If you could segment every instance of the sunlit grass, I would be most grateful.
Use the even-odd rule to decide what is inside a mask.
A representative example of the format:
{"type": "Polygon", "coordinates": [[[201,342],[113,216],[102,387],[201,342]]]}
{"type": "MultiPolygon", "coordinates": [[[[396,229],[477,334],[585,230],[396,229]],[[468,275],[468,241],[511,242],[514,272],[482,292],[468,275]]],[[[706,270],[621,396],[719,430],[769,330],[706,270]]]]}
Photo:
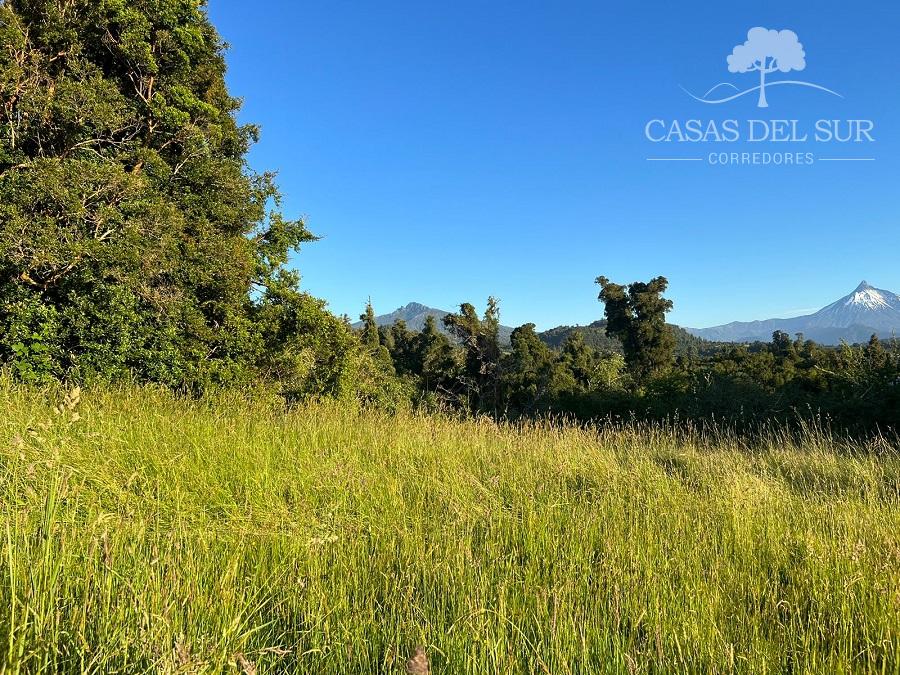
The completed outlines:
{"type": "Polygon", "coordinates": [[[751,447],[728,434],[633,426],[602,431],[540,424],[518,427],[403,413],[397,416],[321,403],[287,410],[274,399],[233,394],[189,401],[158,390],[131,388],[87,392],[77,401],[0,382],[0,465],[3,553],[0,593],[0,658],[6,672],[285,672],[342,673],[399,672],[417,644],[425,645],[434,673],[845,672],[900,673],[900,454],[886,441],[858,448],[811,429],[800,442],[772,432],[768,441],[751,447]]]}

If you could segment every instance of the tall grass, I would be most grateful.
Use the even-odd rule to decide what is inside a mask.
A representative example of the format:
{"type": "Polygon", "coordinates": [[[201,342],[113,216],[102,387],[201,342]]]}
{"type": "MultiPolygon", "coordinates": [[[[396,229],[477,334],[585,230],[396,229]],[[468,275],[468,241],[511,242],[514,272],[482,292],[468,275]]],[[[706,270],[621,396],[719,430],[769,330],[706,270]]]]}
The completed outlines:
{"type": "Polygon", "coordinates": [[[404,413],[392,416],[323,403],[287,410],[273,400],[229,394],[193,401],[152,389],[99,390],[68,398],[0,383],[0,536],[3,547],[0,587],[0,660],[4,672],[139,672],[350,673],[401,672],[417,645],[423,645],[433,673],[462,673],[823,672],[900,673],[900,453],[883,439],[872,447],[845,446],[814,427],[799,442],[775,431],[752,447],[724,432],[630,425],[599,430],[544,424],[515,426],[404,413]]]}

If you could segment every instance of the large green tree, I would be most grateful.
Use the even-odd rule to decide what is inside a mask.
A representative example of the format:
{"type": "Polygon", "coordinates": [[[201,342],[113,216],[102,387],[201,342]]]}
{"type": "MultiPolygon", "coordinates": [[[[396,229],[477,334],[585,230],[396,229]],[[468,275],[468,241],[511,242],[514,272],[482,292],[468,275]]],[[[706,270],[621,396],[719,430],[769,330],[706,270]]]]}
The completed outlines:
{"type": "MultiPolygon", "coordinates": [[[[290,251],[313,238],[302,221],[285,219],[279,211],[279,196],[271,173],[253,173],[244,158],[259,129],[235,121],[240,102],[226,90],[223,44],[198,0],[8,0],[0,4],[0,357],[25,377],[123,375],[175,384],[200,384],[244,378],[265,355],[266,340],[256,319],[265,302],[285,303],[284,289],[296,289],[297,277],[283,269],[290,251]]],[[[291,295],[308,310],[316,304],[291,295]]]]}
{"type": "Polygon", "coordinates": [[[422,389],[435,394],[442,399],[452,403],[458,402],[460,389],[458,385],[459,381],[458,373],[460,365],[456,350],[445,335],[438,330],[434,316],[428,315],[422,330],[415,338],[415,348],[421,368],[420,376],[422,389]]]}
{"type": "Polygon", "coordinates": [[[360,339],[365,347],[374,352],[380,348],[381,342],[379,330],[374,309],[370,299],[366,305],[365,311],[358,317],[363,324],[360,335],[360,339]]]}
{"type": "Polygon", "coordinates": [[[665,277],[657,277],[648,282],[635,282],[626,286],[613,283],[603,275],[595,281],[602,287],[598,299],[605,304],[606,331],[621,341],[627,366],[636,380],[640,382],[653,375],[661,373],[670,367],[674,360],[675,338],[671,327],[666,324],[665,317],[674,304],[662,296],[669,285],[665,277]]]}
{"type": "Polygon", "coordinates": [[[469,402],[473,410],[498,414],[501,406],[501,351],[499,343],[499,304],[495,298],[489,296],[485,312],[480,319],[471,303],[461,303],[459,312],[446,314],[442,320],[449,332],[458,339],[464,349],[465,357],[460,382],[468,393],[469,402]]]}
{"type": "Polygon", "coordinates": [[[514,329],[511,335],[511,351],[504,356],[502,374],[504,411],[512,415],[524,415],[549,410],[558,405],[560,395],[564,392],[572,392],[578,386],[569,364],[541,340],[535,331],[535,324],[529,323],[514,329]]]}

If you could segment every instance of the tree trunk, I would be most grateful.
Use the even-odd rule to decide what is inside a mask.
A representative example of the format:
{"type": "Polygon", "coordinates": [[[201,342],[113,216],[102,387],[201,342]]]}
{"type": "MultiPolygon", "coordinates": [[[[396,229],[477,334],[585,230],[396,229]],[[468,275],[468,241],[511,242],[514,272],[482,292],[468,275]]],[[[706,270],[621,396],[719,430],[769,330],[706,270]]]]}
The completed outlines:
{"type": "Polygon", "coordinates": [[[765,79],[766,71],[765,67],[760,69],[760,87],[759,92],[758,107],[763,108],[768,107],[765,92],[765,79]]]}

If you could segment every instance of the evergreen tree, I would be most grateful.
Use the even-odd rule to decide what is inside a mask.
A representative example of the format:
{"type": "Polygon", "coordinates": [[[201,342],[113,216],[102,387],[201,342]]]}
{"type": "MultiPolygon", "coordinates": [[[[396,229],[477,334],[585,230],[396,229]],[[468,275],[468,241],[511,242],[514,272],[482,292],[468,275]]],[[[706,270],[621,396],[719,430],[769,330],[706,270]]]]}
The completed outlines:
{"type": "Polygon", "coordinates": [[[460,312],[447,314],[443,318],[444,325],[461,341],[465,354],[462,383],[468,391],[472,409],[496,414],[499,410],[500,398],[500,360],[501,352],[499,344],[499,306],[495,298],[489,297],[483,317],[479,318],[473,306],[467,302],[460,305],[460,312]]]}
{"type": "Polygon", "coordinates": [[[371,300],[367,300],[365,312],[359,317],[363,324],[359,337],[364,350],[370,355],[386,377],[395,375],[395,368],[391,357],[391,353],[386,345],[382,343],[382,327],[378,326],[371,300]]]}
{"type": "Polygon", "coordinates": [[[595,280],[602,287],[598,299],[605,304],[606,332],[620,340],[628,368],[637,381],[641,382],[650,376],[662,373],[670,367],[674,360],[675,339],[671,327],[666,324],[665,315],[673,306],[671,301],[662,297],[667,288],[668,282],[664,277],[657,277],[646,283],[636,282],[625,286],[613,283],[602,275],[595,280]]]}
{"type": "Polygon", "coordinates": [[[395,347],[393,331],[393,326],[386,325],[382,325],[377,328],[381,345],[385,347],[393,357],[395,347]]]}
{"type": "MultiPolygon", "coordinates": [[[[238,100],[227,93],[223,44],[200,4],[193,0],[135,0],[128,2],[9,0],[0,4],[0,359],[26,378],[120,376],[190,385],[248,379],[261,359],[265,337],[254,320],[260,305],[296,288],[297,276],[283,271],[289,251],[314,238],[301,221],[285,220],[278,210],[279,196],[271,174],[255,174],[246,163],[246,152],[258,136],[257,126],[237,124],[238,100]]],[[[323,309],[314,303],[322,321],[330,321],[323,309]]]]}
{"type": "Polygon", "coordinates": [[[881,341],[876,334],[873,334],[870,339],[865,348],[865,355],[870,367],[874,370],[879,371],[884,370],[890,363],[890,357],[888,352],[881,341]]]}
{"type": "Polygon", "coordinates": [[[794,343],[786,332],[779,330],[775,330],[772,336],[771,347],[773,354],[782,358],[790,356],[794,354],[794,343]]]}
{"type": "Polygon", "coordinates": [[[408,329],[404,320],[398,319],[386,333],[387,340],[390,344],[389,351],[398,374],[419,376],[421,370],[421,359],[416,347],[416,334],[408,329]]]}
{"type": "Polygon", "coordinates": [[[373,353],[378,352],[381,342],[379,331],[379,327],[376,320],[376,316],[370,299],[366,305],[364,313],[360,315],[359,319],[363,322],[363,326],[360,336],[363,345],[373,353]]]}
{"type": "Polygon", "coordinates": [[[587,345],[581,332],[572,332],[564,344],[561,354],[562,360],[571,373],[577,385],[582,391],[587,392],[600,388],[609,390],[615,388],[622,379],[622,371],[624,367],[624,360],[621,354],[611,351],[603,353],[587,345]]]}
{"type": "Polygon", "coordinates": [[[504,409],[511,414],[530,414],[538,411],[551,409],[558,401],[560,394],[564,391],[572,391],[575,387],[575,380],[565,361],[558,359],[556,355],[536,334],[534,323],[529,323],[515,329],[511,336],[511,352],[504,357],[502,373],[504,400],[504,409]]]}
{"type": "Polygon", "coordinates": [[[419,375],[422,389],[427,392],[431,392],[451,403],[457,403],[461,390],[458,385],[460,374],[456,350],[445,335],[438,330],[434,316],[428,315],[423,330],[415,337],[415,349],[420,367],[419,375]]]}

